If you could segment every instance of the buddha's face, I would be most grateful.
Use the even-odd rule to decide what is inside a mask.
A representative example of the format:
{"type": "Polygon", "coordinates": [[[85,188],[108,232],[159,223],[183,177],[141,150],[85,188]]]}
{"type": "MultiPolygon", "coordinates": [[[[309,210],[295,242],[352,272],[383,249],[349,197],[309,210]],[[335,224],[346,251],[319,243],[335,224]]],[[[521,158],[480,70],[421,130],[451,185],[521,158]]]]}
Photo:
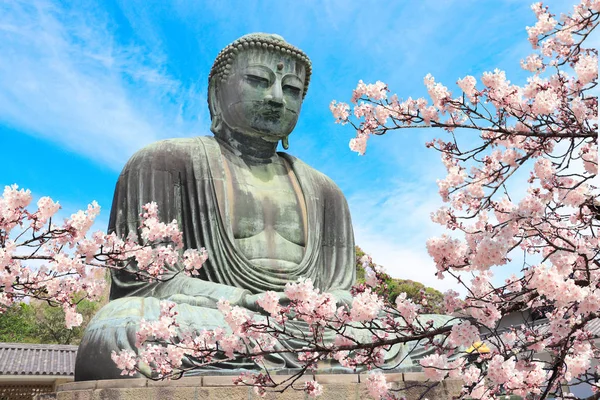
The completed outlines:
{"type": "Polygon", "coordinates": [[[226,82],[220,83],[217,94],[222,113],[222,117],[227,125],[237,131],[255,137],[259,137],[270,142],[276,142],[288,136],[296,125],[301,107],[305,80],[305,65],[292,56],[275,51],[248,49],[237,54],[232,65],[232,71],[226,82]]]}

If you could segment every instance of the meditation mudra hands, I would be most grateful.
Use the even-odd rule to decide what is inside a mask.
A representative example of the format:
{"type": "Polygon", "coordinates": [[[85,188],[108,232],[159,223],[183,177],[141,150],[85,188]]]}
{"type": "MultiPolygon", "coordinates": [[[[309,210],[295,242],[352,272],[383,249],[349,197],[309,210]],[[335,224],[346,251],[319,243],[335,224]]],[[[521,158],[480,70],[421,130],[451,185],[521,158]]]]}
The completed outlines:
{"type": "MultiPolygon", "coordinates": [[[[265,295],[263,292],[258,294],[252,294],[244,296],[238,305],[249,310],[266,314],[265,310],[257,304],[258,299],[265,295]]],[[[350,306],[352,302],[352,297],[349,291],[341,290],[335,290],[330,292],[333,296],[336,302],[336,307],[345,306],[350,306]]],[[[285,292],[275,292],[279,297],[279,301],[280,305],[285,307],[290,304],[290,300],[285,292]]]]}
{"type": "Polygon", "coordinates": [[[177,304],[188,304],[197,307],[205,307],[210,308],[217,309],[217,302],[210,298],[203,296],[194,296],[183,294],[174,294],[167,298],[166,301],[171,301],[177,304]]]}
{"type": "MultiPolygon", "coordinates": [[[[197,307],[204,307],[217,309],[217,301],[208,297],[202,296],[195,296],[183,294],[173,294],[165,300],[171,301],[177,304],[188,304],[197,307]]],[[[246,293],[237,301],[230,301],[231,306],[239,306],[254,312],[258,312],[263,314],[267,314],[265,310],[258,304],[258,300],[265,294],[263,293],[254,294],[246,293]]],[[[335,290],[330,292],[335,297],[337,307],[346,306],[350,306],[352,302],[352,297],[349,291],[343,290],[335,290]]],[[[279,304],[284,307],[289,305],[290,300],[285,292],[275,292],[279,297],[279,304]]]]}

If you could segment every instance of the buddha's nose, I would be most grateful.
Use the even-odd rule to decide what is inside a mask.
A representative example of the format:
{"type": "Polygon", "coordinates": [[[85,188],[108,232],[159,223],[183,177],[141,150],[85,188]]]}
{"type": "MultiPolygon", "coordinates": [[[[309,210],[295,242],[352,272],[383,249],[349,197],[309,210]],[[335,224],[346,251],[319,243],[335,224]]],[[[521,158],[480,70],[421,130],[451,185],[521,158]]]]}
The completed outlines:
{"type": "Polygon", "coordinates": [[[264,101],[270,105],[277,107],[281,107],[285,106],[285,101],[283,97],[283,93],[281,85],[279,82],[275,82],[272,86],[270,92],[265,96],[264,101]]]}

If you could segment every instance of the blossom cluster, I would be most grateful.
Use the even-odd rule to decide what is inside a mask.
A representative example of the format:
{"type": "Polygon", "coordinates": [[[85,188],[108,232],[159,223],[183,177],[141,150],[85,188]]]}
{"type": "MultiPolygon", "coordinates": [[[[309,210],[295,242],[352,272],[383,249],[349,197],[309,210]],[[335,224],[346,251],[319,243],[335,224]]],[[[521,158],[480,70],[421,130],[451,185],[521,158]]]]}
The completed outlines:
{"type": "Polygon", "coordinates": [[[119,238],[114,233],[90,232],[101,207],[94,201],[84,210],[73,213],[60,225],[55,223],[61,206],[49,197],[42,197],[37,202],[37,210],[29,210],[33,197],[29,190],[19,189],[17,185],[4,187],[0,202],[0,305],[4,307],[27,298],[39,298],[64,309],[67,329],[82,324],[82,317],[76,310],[77,295],[83,293],[88,299],[95,300],[99,299],[105,288],[104,274],[106,269],[124,269],[135,262],[135,273],[143,279],[160,279],[166,270],[166,266],[181,261],[186,272],[194,275],[207,258],[205,249],[185,251],[182,261],[179,253],[182,246],[182,235],[175,220],[168,225],[158,220],[157,205],[153,203],[145,205],[142,219],[141,238],[119,238]]]}

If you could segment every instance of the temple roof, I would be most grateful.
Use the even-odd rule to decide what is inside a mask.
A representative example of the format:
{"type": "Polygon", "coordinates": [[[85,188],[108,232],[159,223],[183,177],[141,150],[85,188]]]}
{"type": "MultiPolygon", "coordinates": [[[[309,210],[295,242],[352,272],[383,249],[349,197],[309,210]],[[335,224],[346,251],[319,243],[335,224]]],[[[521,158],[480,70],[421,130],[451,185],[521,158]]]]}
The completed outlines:
{"type": "Polygon", "coordinates": [[[0,343],[0,375],[51,375],[74,376],[74,370],[75,362],[78,346],[70,345],[42,344],[10,343],[0,343]]]}

